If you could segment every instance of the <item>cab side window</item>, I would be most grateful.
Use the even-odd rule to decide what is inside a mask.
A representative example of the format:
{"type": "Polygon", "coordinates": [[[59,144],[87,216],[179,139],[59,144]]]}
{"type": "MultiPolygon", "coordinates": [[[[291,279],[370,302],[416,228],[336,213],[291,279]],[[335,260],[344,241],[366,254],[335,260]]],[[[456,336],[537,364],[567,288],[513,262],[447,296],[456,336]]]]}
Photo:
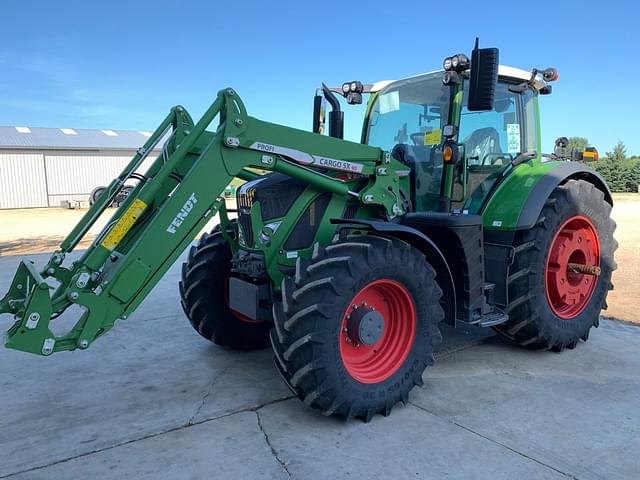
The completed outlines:
{"type": "Polygon", "coordinates": [[[494,111],[469,112],[464,105],[463,107],[460,126],[459,141],[464,143],[468,165],[489,167],[495,165],[500,165],[514,158],[522,151],[520,125],[517,113],[517,93],[509,92],[507,84],[499,83],[496,89],[496,98],[494,111]]]}

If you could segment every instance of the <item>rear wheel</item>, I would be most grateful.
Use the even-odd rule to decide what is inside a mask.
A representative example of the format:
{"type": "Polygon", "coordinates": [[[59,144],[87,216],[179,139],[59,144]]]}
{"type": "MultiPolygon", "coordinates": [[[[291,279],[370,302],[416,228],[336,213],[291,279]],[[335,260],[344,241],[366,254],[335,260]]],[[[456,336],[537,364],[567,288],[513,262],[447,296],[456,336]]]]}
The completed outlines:
{"type": "Polygon", "coordinates": [[[310,261],[298,260],[295,278],[283,281],[282,303],[274,304],[275,327],[271,335],[278,368],[294,393],[307,404],[327,415],[333,414],[344,417],[360,417],[367,421],[376,413],[388,414],[397,402],[408,400],[409,391],[416,385],[422,385],[422,374],[426,366],[433,363],[433,347],[442,340],[438,324],[445,315],[439,303],[442,294],[435,280],[435,272],[419,251],[399,240],[366,235],[354,235],[323,248],[318,248],[310,261]]]}
{"type": "Polygon", "coordinates": [[[267,344],[269,331],[271,327],[268,323],[255,321],[231,310],[228,305],[228,283],[231,267],[231,249],[219,230],[209,234],[204,234],[197,246],[191,247],[187,261],[183,264],[181,280],[179,284],[182,307],[194,329],[203,337],[217,344],[240,350],[250,350],[260,348],[267,344]]]}
{"type": "Polygon", "coordinates": [[[613,236],[616,224],[610,217],[611,206],[605,201],[603,193],[589,182],[572,180],[556,188],[547,201],[534,228],[518,234],[515,244],[515,256],[508,281],[509,293],[509,321],[504,324],[494,327],[497,332],[521,345],[535,349],[552,349],[557,351],[575,347],[580,339],[587,340],[591,326],[598,326],[600,311],[606,307],[606,295],[612,287],[611,276],[616,267],[613,257],[617,244],[613,236]]]}
{"type": "Polygon", "coordinates": [[[89,198],[89,202],[91,206],[95,204],[98,198],[106,189],[105,187],[101,186],[94,188],[91,192],[89,198]]]}

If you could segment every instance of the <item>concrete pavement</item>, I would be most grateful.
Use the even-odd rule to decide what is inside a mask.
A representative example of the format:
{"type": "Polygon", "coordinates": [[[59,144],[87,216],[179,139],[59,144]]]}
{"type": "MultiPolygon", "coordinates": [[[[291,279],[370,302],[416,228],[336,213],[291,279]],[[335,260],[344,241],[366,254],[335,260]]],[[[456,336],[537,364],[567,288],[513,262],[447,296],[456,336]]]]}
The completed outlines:
{"type": "MultiPolygon", "coordinates": [[[[434,368],[426,370],[424,387],[413,391],[408,405],[396,407],[388,419],[377,415],[370,424],[325,418],[294,399],[278,377],[268,350],[246,354],[227,351],[208,343],[191,330],[179,306],[177,283],[180,266],[176,264],[137,312],[85,352],[59,353],[47,359],[0,348],[0,479],[151,478],[155,479],[194,478],[456,478],[501,479],[524,478],[635,479],[640,477],[640,418],[636,412],[640,403],[640,327],[604,320],[588,342],[562,354],[524,351],[482,331],[447,331],[434,368]]],[[[20,257],[1,257],[0,262],[0,294],[7,288],[20,257]]],[[[0,317],[2,331],[12,323],[7,315],[0,317]]],[[[40,263],[47,257],[34,256],[40,263]]]]}

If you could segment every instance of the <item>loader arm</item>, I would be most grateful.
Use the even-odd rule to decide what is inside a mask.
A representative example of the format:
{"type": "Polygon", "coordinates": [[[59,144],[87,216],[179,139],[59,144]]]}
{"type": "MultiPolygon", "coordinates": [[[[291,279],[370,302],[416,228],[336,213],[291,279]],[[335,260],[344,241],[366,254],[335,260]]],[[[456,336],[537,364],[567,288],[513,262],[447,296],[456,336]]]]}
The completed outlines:
{"type": "Polygon", "coordinates": [[[5,345],[10,348],[43,355],[66,350],[85,349],[97,338],[112,328],[116,320],[127,318],[145,298],[210,218],[220,211],[222,222],[227,219],[224,201],[220,196],[233,177],[249,180],[257,177],[251,168],[277,171],[304,181],[323,191],[356,197],[364,204],[379,205],[389,218],[404,214],[403,204],[399,189],[399,177],[408,175],[408,169],[380,149],[269,123],[248,116],[241,100],[232,89],[223,89],[196,125],[182,106],[175,107],[116,179],[111,183],[39,272],[29,260],[20,264],[8,292],[0,302],[0,313],[14,314],[15,323],[8,331],[5,345]],[[128,178],[137,178],[138,184],[83,255],[69,266],[63,266],[65,255],[72,251],[118,193],[128,178]],[[55,336],[50,329],[50,322],[74,304],[85,310],[73,327],[66,334],[55,336]],[[150,151],[164,139],[163,151],[143,175],[136,172],[150,151]],[[220,119],[215,132],[206,130],[216,117],[220,119]],[[337,178],[330,172],[349,172],[346,178],[337,178]]]}

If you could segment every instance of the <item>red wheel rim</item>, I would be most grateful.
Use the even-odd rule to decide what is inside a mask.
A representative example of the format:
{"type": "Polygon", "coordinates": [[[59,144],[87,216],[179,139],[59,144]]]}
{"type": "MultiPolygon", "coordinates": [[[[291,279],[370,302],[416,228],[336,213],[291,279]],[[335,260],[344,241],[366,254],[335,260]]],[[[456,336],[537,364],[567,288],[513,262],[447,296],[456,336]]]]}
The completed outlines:
{"type": "Polygon", "coordinates": [[[565,221],[554,235],[547,257],[545,269],[545,290],[548,303],[554,314],[563,320],[569,320],[579,315],[589,303],[594,292],[598,276],[570,271],[569,267],[570,263],[599,267],[600,263],[600,248],[596,229],[588,218],[581,216],[574,216],[565,221]]]}
{"type": "Polygon", "coordinates": [[[416,328],[416,310],[411,294],[402,284],[394,280],[386,279],[381,279],[372,282],[363,287],[352,299],[342,319],[339,337],[339,346],[342,362],[350,376],[361,383],[370,384],[378,383],[387,379],[397,371],[406,359],[413,344],[416,328]],[[375,343],[368,345],[353,340],[348,331],[349,316],[354,312],[354,308],[368,308],[377,311],[384,318],[384,329],[382,335],[375,343]]]}
{"type": "Polygon", "coordinates": [[[255,324],[256,323],[262,323],[262,321],[253,319],[231,308],[229,304],[229,281],[230,275],[225,279],[224,288],[224,298],[226,306],[234,317],[242,322],[255,324]]]}

